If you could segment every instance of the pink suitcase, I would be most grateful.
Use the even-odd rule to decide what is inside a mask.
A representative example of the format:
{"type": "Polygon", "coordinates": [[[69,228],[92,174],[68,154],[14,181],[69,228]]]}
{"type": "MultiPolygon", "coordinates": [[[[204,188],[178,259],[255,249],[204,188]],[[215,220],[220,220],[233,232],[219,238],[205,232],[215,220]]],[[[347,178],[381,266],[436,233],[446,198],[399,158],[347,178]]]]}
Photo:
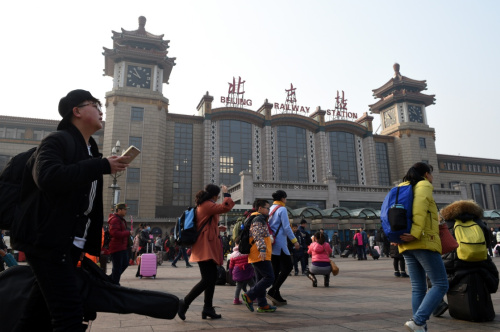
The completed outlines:
{"type": "Polygon", "coordinates": [[[140,278],[145,277],[151,277],[154,279],[156,278],[157,270],[157,258],[156,254],[152,252],[153,246],[148,244],[147,253],[145,253],[141,255],[140,278]],[[149,247],[151,247],[151,251],[150,252],[149,247]]]}

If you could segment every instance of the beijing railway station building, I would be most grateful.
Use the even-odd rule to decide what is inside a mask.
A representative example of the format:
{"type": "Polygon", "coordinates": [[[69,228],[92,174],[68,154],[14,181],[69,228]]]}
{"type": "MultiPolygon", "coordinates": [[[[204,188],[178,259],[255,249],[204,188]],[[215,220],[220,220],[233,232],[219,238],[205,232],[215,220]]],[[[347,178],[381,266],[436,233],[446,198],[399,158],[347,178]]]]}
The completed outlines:
{"type": "MultiPolygon", "coordinates": [[[[236,94],[241,80],[234,80],[228,95],[216,99],[226,102],[223,107],[214,107],[214,97],[207,93],[187,105],[197,109],[197,116],[169,112],[167,97],[162,94],[163,83],[167,83],[176,59],[168,57],[169,41],[145,30],[146,18],[140,17],[138,30],[112,32],[113,48],[104,48],[104,74],[113,77],[113,85],[106,94],[106,120],[104,129],[94,135],[104,155],[109,155],[118,140],[123,150],[131,144],[143,151],[131,164],[126,172],[114,180],[110,175],[105,178],[104,202],[111,210],[112,202],[125,201],[135,222],[150,222],[157,232],[169,232],[177,218],[187,206],[193,206],[195,193],[209,183],[227,185],[234,201],[238,204],[232,212],[221,216],[220,222],[229,227],[258,198],[271,200],[271,194],[280,188],[288,193],[287,207],[290,219],[297,222],[304,217],[312,231],[323,227],[328,234],[338,231],[343,241],[350,241],[352,230],[361,227],[370,230],[380,229],[380,206],[389,189],[400,181],[414,162],[424,161],[434,166],[434,196],[439,207],[460,199],[474,199],[485,209],[485,221],[493,227],[500,227],[500,160],[438,154],[435,145],[436,135],[427,117],[435,101],[434,95],[425,94],[426,80],[415,80],[402,75],[397,64],[372,92],[377,101],[369,107],[370,113],[357,114],[340,107],[334,110],[314,109],[297,105],[292,98],[282,104],[265,101],[258,106],[236,94]],[[375,115],[380,117],[382,128],[380,134],[374,134],[372,124],[375,115]]],[[[35,145],[57,126],[58,121],[52,120],[0,116],[0,168],[4,167],[8,158],[35,145]]]]}

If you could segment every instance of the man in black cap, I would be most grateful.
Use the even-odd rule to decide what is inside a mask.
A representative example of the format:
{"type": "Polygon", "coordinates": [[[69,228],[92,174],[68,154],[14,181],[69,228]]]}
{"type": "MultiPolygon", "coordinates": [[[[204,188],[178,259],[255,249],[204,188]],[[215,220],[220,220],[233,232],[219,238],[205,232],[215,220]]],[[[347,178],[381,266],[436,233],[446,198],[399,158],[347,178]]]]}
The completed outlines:
{"type": "Polygon", "coordinates": [[[11,230],[13,248],[25,252],[27,260],[36,278],[23,315],[15,331],[85,331],[87,326],[82,323],[84,315],[82,301],[77,284],[76,265],[86,252],[95,256],[100,256],[103,219],[103,203],[102,198],[103,174],[112,174],[126,169],[130,158],[115,156],[103,158],[92,135],[102,128],[102,114],[100,101],[85,90],[73,90],[60,100],[58,109],[62,118],[55,132],[44,138],[28,163],[24,173],[21,202],[21,214],[11,230]]]}

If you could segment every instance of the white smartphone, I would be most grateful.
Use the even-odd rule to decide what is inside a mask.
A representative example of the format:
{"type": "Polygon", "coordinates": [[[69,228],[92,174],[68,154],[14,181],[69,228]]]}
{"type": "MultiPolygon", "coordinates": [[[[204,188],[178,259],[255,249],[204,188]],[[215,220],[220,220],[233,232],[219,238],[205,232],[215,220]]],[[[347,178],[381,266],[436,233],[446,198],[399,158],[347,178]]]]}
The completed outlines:
{"type": "Polygon", "coordinates": [[[127,150],[122,153],[122,156],[127,156],[131,157],[129,163],[131,163],[141,152],[138,148],[132,145],[127,149],[127,150]]]}

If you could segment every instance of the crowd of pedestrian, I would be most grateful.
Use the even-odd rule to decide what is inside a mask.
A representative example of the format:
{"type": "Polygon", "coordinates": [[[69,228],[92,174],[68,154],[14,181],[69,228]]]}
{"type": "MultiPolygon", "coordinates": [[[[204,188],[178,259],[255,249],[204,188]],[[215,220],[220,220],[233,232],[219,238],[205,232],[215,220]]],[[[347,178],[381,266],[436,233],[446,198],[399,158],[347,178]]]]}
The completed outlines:
{"type": "MultiPolygon", "coordinates": [[[[179,260],[183,258],[188,269],[197,263],[201,278],[179,302],[177,314],[183,321],[191,304],[204,292],[202,318],[221,319],[213,305],[216,283],[226,255],[231,255],[227,265],[230,275],[236,286],[233,304],[244,304],[253,313],[256,300],[258,313],[272,313],[289,302],[282,295],[282,287],[289,276],[307,275],[315,288],[318,284],[317,276],[324,275],[324,287],[330,287],[330,274],[339,273],[333,259],[337,254],[345,258],[344,251],[361,261],[378,255],[393,258],[394,277],[411,278],[412,318],[404,324],[409,331],[426,331],[430,315],[438,316],[454,304],[444,302],[443,297],[451,287],[464,282],[464,275],[486,285],[487,291],[476,295],[489,304],[487,295],[498,288],[498,271],[490,259],[499,252],[500,233],[481,222],[482,210],[473,202],[461,202],[444,208],[441,218],[433,194],[433,167],[424,162],[416,163],[409,169],[400,186],[413,186],[412,229],[400,236],[400,242],[389,242],[382,228],[368,233],[362,228],[356,229],[351,239],[342,241],[336,230],[331,236],[321,228],[311,236],[306,219],[302,219],[299,224],[291,223],[288,216],[286,191],[278,190],[272,194],[272,203],[263,199],[255,200],[252,210],[237,220],[231,234],[219,229],[219,215],[229,212],[235,205],[226,187],[209,184],[196,194],[196,229],[200,230],[196,242],[190,247],[177,244],[172,232],[164,236],[153,234],[150,224],[140,224],[134,231],[126,219],[128,208],[125,203],[117,203],[104,226],[102,197],[103,175],[125,171],[131,158],[124,156],[103,157],[91,135],[102,128],[101,102],[85,90],[73,90],[60,100],[59,112],[62,117],[57,131],[44,139],[27,165],[22,186],[21,213],[11,229],[12,247],[23,252],[35,277],[24,309],[15,331],[84,331],[87,327],[82,321],[86,314],[83,301],[79,294],[76,267],[86,253],[101,258],[101,268],[106,272],[106,265],[102,258],[109,255],[112,263],[110,282],[119,287],[121,276],[130,264],[138,263],[136,277],[141,277],[141,254],[156,253],[159,265],[165,257],[175,269],[179,260]],[[457,250],[442,257],[439,223],[446,223],[452,234],[456,222],[471,222],[484,232],[483,242],[479,242],[479,255],[469,262],[457,250]],[[239,251],[243,232],[248,232],[250,248],[248,253],[239,251]]],[[[0,246],[0,273],[12,259],[2,231],[0,246]]]]}

